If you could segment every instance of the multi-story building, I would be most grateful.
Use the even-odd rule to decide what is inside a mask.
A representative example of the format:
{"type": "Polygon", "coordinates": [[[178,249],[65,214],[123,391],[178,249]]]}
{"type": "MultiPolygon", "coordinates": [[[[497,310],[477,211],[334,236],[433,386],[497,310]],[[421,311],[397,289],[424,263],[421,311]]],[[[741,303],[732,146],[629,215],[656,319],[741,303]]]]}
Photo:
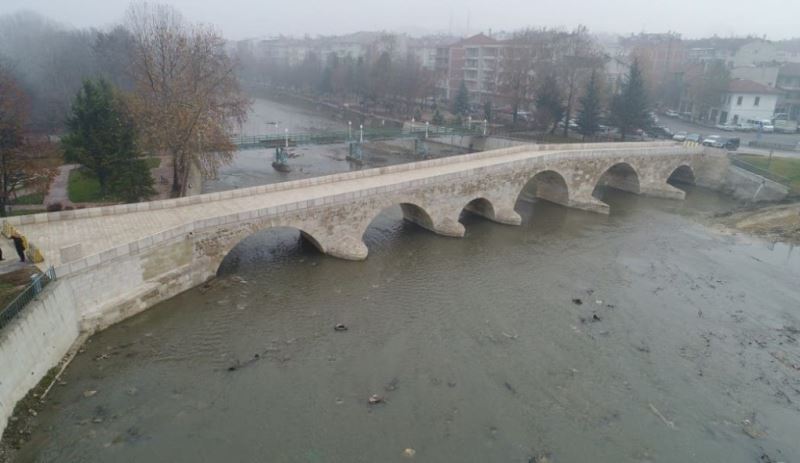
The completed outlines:
{"type": "Polygon", "coordinates": [[[786,114],[789,120],[800,121],[800,64],[796,63],[789,63],[781,66],[778,73],[776,87],[781,93],[777,106],[776,113],[786,114]]]}
{"type": "Polygon", "coordinates": [[[723,95],[721,108],[717,109],[712,109],[710,119],[721,124],[728,123],[734,124],[747,123],[757,123],[767,120],[772,120],[780,93],[779,91],[753,81],[741,79],[734,79],[729,82],[728,91],[723,95]]]}
{"type": "Polygon", "coordinates": [[[437,87],[440,96],[449,100],[455,97],[462,82],[466,85],[471,102],[478,103],[494,100],[498,95],[498,90],[501,67],[502,50],[508,45],[504,42],[494,39],[484,34],[479,34],[460,41],[446,48],[440,47],[437,51],[436,58],[437,68],[440,72],[446,69],[446,73],[441,74],[437,87]]]}

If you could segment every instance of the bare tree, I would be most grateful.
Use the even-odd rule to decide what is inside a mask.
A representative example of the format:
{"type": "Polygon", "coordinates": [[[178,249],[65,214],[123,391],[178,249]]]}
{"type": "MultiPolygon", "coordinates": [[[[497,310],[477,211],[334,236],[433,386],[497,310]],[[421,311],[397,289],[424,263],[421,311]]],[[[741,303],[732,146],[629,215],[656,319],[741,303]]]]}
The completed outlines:
{"type": "Polygon", "coordinates": [[[220,166],[231,161],[235,148],[229,138],[236,125],[244,122],[250,103],[241,91],[235,72],[235,64],[224,49],[225,40],[214,28],[186,23],[178,11],[167,5],[135,3],[127,11],[127,26],[132,36],[132,74],[134,82],[133,103],[145,144],[154,150],[168,153],[174,161],[172,194],[179,196],[185,195],[191,165],[196,162],[206,177],[214,176],[220,166]]]}
{"type": "Polygon", "coordinates": [[[28,97],[6,67],[0,62],[0,215],[6,216],[6,206],[16,191],[22,187],[32,187],[37,182],[44,186],[48,184],[53,172],[45,158],[52,157],[51,147],[45,141],[37,142],[28,135],[28,112],[29,102],[28,97]]]}

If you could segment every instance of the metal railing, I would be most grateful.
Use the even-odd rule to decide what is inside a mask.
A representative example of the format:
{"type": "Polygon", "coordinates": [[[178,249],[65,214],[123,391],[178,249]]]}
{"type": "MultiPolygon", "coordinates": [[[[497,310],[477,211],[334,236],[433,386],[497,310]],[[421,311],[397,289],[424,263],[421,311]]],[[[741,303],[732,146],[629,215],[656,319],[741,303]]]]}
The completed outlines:
{"type": "Polygon", "coordinates": [[[751,141],[747,143],[749,147],[757,148],[768,149],[779,151],[800,151],[800,143],[796,144],[787,144],[771,142],[759,141],[751,141]]]}
{"type": "Polygon", "coordinates": [[[731,155],[730,158],[732,164],[743,169],[790,188],[792,184],[791,180],[778,174],[754,165],[742,160],[735,155],[731,155]]]}
{"type": "MultiPolygon", "coordinates": [[[[269,147],[282,146],[287,140],[291,146],[306,144],[327,144],[342,143],[352,140],[358,140],[361,136],[359,130],[346,131],[302,132],[294,133],[277,133],[261,135],[243,135],[231,137],[231,142],[239,148],[258,147],[269,147]]],[[[473,127],[472,129],[461,127],[426,126],[421,124],[413,127],[397,128],[365,128],[363,132],[363,140],[376,140],[396,138],[417,138],[424,137],[427,132],[429,137],[448,135],[471,135],[480,133],[480,128],[473,127]]]]}
{"type": "Polygon", "coordinates": [[[48,284],[56,279],[55,271],[53,267],[49,267],[45,272],[35,275],[31,277],[31,283],[26,286],[25,289],[0,311],[0,329],[7,325],[14,317],[24,309],[26,305],[36,298],[48,284]]]}

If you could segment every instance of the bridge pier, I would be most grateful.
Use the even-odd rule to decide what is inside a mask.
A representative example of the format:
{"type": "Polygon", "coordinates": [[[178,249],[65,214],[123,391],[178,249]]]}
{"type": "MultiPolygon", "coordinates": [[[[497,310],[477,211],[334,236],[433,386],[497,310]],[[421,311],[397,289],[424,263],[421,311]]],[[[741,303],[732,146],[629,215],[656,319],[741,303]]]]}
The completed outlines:
{"type": "Polygon", "coordinates": [[[652,185],[640,185],[640,194],[653,197],[669,199],[684,200],[686,193],[682,190],[675,187],[667,183],[652,185]]]}
{"type": "Polygon", "coordinates": [[[353,236],[344,236],[344,237],[337,239],[335,243],[327,246],[323,249],[324,253],[330,256],[346,260],[357,261],[365,260],[368,255],[368,249],[361,238],[357,238],[353,236]]]}
{"type": "Polygon", "coordinates": [[[569,199],[569,207],[581,210],[608,215],[610,212],[610,206],[606,203],[599,200],[590,194],[588,195],[580,195],[569,199]]]}
{"type": "Polygon", "coordinates": [[[512,208],[501,208],[495,209],[494,217],[489,219],[500,224],[517,226],[521,225],[522,221],[520,214],[515,211],[512,206],[512,208]]]}

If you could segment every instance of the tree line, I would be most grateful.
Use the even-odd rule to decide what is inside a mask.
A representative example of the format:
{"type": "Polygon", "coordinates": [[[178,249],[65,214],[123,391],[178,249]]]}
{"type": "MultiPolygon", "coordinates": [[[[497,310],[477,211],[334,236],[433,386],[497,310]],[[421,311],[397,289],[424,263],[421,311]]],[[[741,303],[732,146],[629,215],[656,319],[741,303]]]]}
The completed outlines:
{"type": "MultiPolygon", "coordinates": [[[[25,13],[0,18],[0,75],[8,84],[0,88],[2,102],[16,97],[30,111],[0,112],[0,125],[14,128],[15,136],[4,137],[0,149],[3,158],[22,158],[35,134],[63,133],[61,144],[67,161],[80,163],[92,171],[104,192],[127,201],[137,201],[153,194],[153,181],[142,157],[147,156],[166,156],[172,163],[172,194],[177,197],[186,193],[189,173],[196,165],[205,176],[213,176],[221,165],[231,160],[235,148],[230,141],[230,133],[245,119],[250,103],[241,90],[235,71],[236,63],[226,51],[224,37],[213,27],[188,23],[172,6],[134,2],[127,11],[124,23],[104,32],[93,30],[67,30],[36,15],[25,13]]],[[[1,164],[4,201],[9,197],[5,179],[22,175],[19,169],[1,164]]]]}

